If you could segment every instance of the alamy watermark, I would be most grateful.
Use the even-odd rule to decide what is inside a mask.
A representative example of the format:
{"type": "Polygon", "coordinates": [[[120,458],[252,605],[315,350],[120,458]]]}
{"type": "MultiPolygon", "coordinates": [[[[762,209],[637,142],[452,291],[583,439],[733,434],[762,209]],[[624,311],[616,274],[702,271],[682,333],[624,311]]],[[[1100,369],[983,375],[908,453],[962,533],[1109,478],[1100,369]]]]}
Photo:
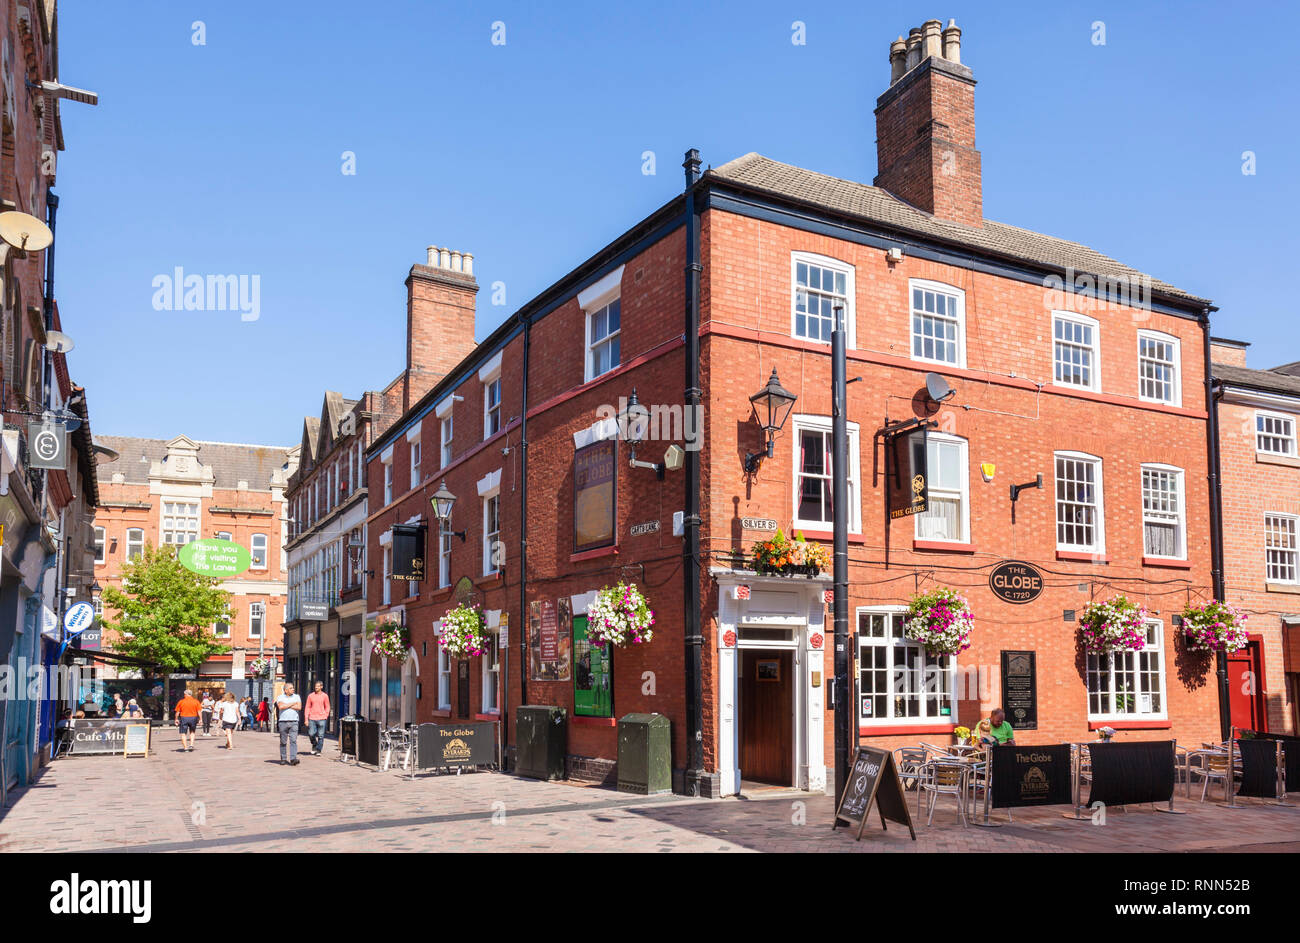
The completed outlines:
{"type": "Polygon", "coordinates": [[[213,275],[185,274],[181,266],[176,266],[171,274],[159,274],[154,277],[151,284],[155,291],[152,298],[152,307],[158,311],[239,311],[243,322],[258,321],[260,314],[260,275],[213,275]]]}
{"type": "Polygon", "coordinates": [[[619,438],[638,442],[653,441],[683,442],[686,451],[700,451],[703,407],[677,404],[629,404],[627,397],[620,397],[617,404],[602,404],[595,409],[598,421],[606,426],[610,436],[616,427],[619,438]]]}

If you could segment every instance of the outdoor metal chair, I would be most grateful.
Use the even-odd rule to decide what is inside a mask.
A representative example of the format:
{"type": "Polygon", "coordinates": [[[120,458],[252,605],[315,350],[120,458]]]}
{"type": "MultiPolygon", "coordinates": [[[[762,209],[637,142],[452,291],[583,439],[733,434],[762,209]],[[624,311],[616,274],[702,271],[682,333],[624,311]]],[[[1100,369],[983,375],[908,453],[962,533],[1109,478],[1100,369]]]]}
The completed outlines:
{"type": "Polygon", "coordinates": [[[912,789],[919,783],[921,769],[928,757],[927,750],[921,747],[901,747],[894,750],[896,766],[905,789],[912,789]]]}
{"type": "Polygon", "coordinates": [[[1188,795],[1190,796],[1191,777],[1199,776],[1203,780],[1201,803],[1206,800],[1209,785],[1212,781],[1224,783],[1224,795],[1227,800],[1231,786],[1228,753],[1215,750],[1192,751],[1189,756],[1188,767],[1189,778],[1188,795]]]}
{"type": "Polygon", "coordinates": [[[970,771],[967,764],[930,760],[923,768],[924,774],[920,787],[928,796],[928,806],[927,825],[931,825],[935,806],[940,795],[952,795],[957,801],[958,819],[964,828],[967,824],[966,808],[968,775],[970,771]]]}

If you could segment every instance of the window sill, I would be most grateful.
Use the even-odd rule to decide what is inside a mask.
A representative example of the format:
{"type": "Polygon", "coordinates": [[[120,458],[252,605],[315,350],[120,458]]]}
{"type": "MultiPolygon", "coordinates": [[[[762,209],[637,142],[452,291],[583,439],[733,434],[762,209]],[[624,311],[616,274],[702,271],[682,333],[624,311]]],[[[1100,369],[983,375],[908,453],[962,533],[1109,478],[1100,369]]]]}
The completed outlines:
{"type": "Polygon", "coordinates": [[[1291,467],[1300,467],[1300,457],[1279,455],[1275,455],[1270,453],[1261,453],[1256,451],[1256,463],[1279,465],[1291,467]]]}
{"type": "Polygon", "coordinates": [[[1089,720],[1088,728],[1091,732],[1106,727],[1118,730],[1172,729],[1172,722],[1168,719],[1135,720],[1131,719],[1118,719],[1116,720],[1089,720]]]}
{"type": "Polygon", "coordinates": [[[1056,551],[1056,559],[1066,561],[1072,561],[1102,564],[1107,564],[1111,561],[1109,555],[1083,552],[1059,550],[1056,551]]]}
{"type": "Polygon", "coordinates": [[[474,718],[476,721],[487,722],[495,722],[501,720],[499,712],[494,711],[490,712],[475,713],[474,718]]]}
{"type": "Polygon", "coordinates": [[[1143,556],[1142,561],[1143,566],[1191,570],[1192,566],[1191,561],[1167,558],[1143,556]]]}
{"type": "Polygon", "coordinates": [[[956,723],[937,723],[933,724],[909,724],[870,726],[859,726],[859,736],[876,736],[926,734],[952,734],[956,727],[956,723]]]}
{"type": "Polygon", "coordinates": [[[569,558],[570,562],[578,562],[610,555],[616,555],[620,552],[619,545],[615,544],[610,546],[571,554],[569,558]]]}
{"type": "Polygon", "coordinates": [[[976,552],[973,544],[953,541],[920,540],[913,539],[913,550],[936,551],[972,554],[976,552]]]}
{"type": "MultiPolygon", "coordinates": [[[[833,541],[833,531],[812,529],[806,528],[796,521],[789,529],[791,533],[797,531],[803,534],[804,538],[808,540],[814,540],[833,541]]],[[[860,533],[848,533],[847,538],[848,543],[855,544],[865,544],[865,537],[860,533]]]]}
{"type": "Polygon", "coordinates": [[[452,595],[454,587],[450,586],[446,586],[438,589],[430,591],[427,595],[429,601],[439,601],[448,598],[452,595]]]}
{"type": "Polygon", "coordinates": [[[483,576],[474,580],[474,585],[479,588],[489,588],[502,583],[502,574],[498,572],[483,576]]]}
{"type": "Polygon", "coordinates": [[[431,716],[441,718],[451,718],[451,711],[449,707],[447,708],[440,708],[431,712],[431,716]]]}
{"type": "Polygon", "coordinates": [[[572,716],[572,724],[576,726],[606,728],[617,728],[617,719],[612,717],[608,718],[579,715],[572,716]]]}
{"type": "Polygon", "coordinates": [[[1266,592],[1300,595],[1300,584],[1279,583],[1273,582],[1266,582],[1266,592]]]}

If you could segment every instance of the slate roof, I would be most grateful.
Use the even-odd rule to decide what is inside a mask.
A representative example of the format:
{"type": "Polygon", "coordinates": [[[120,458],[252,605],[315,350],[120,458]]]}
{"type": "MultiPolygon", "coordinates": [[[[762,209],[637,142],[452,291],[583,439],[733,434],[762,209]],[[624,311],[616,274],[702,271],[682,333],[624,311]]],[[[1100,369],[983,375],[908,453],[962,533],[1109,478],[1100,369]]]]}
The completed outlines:
{"type": "Polygon", "coordinates": [[[752,152],[706,172],[707,177],[845,215],[924,238],[954,243],[990,254],[1061,270],[1070,267],[1078,273],[1139,281],[1146,278],[1152,291],[1202,305],[1212,303],[1106,256],[1087,246],[987,219],[981,228],[938,218],[895,197],[886,190],[781,163],[752,152]]]}
{"type": "Polygon", "coordinates": [[[1277,372],[1273,370],[1258,370],[1225,364],[1213,363],[1212,372],[1215,378],[1225,381],[1230,385],[1285,395],[1300,396],[1300,377],[1277,372]]]}
{"type": "MultiPolygon", "coordinates": [[[[269,491],[272,474],[285,466],[291,447],[214,442],[193,440],[199,448],[198,459],[202,465],[213,467],[214,487],[235,490],[240,480],[246,480],[250,491],[269,491]]],[[[96,436],[95,442],[119,452],[118,461],[98,466],[98,475],[105,484],[116,473],[124,474],[127,484],[148,484],[151,462],[164,460],[169,440],[134,437],[96,436]]]]}

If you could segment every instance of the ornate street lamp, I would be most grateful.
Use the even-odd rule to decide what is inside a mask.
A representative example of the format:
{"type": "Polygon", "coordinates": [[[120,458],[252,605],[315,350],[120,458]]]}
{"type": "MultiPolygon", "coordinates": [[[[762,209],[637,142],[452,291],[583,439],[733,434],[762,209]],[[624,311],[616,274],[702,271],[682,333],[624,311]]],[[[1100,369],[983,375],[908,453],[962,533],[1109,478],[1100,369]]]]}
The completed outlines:
{"type": "Polygon", "coordinates": [[[775,436],[784,426],[797,397],[781,386],[775,366],[768,382],[760,391],[750,397],[754,417],[766,434],[766,448],[764,452],[747,453],[744,462],[745,471],[750,474],[756,473],[763,459],[773,457],[775,436]]]}
{"type": "Polygon", "coordinates": [[[433,496],[430,502],[433,508],[435,517],[439,522],[442,531],[453,536],[457,536],[464,542],[466,538],[466,531],[462,530],[458,532],[450,529],[450,522],[452,510],[457,499],[448,489],[444,478],[439,489],[433,496]]]}

